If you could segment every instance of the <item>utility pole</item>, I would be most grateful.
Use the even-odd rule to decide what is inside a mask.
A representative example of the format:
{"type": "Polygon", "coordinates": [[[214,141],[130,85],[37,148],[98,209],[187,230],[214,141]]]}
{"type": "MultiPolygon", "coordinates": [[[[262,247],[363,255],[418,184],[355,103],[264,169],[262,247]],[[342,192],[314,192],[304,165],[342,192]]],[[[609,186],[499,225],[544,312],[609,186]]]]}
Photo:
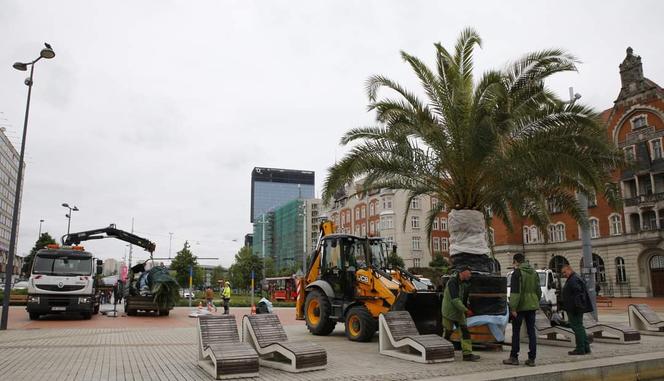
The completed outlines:
{"type": "MultiPolygon", "coordinates": [[[[132,266],[132,258],[133,246],[131,243],[129,246],[129,266],[130,270],[132,266]]],[[[133,234],[134,232],[134,217],[132,217],[131,233],[133,234]]]]}
{"type": "MultiPolygon", "coordinates": [[[[578,198],[579,206],[582,211],[585,224],[581,228],[582,247],[583,259],[583,266],[581,270],[582,275],[585,279],[591,301],[593,308],[593,316],[596,320],[599,319],[597,315],[595,277],[596,269],[594,266],[592,255],[592,249],[590,231],[590,226],[588,218],[588,200],[587,195],[583,192],[578,192],[578,198]]],[[[573,88],[569,87],[569,93],[570,99],[568,104],[573,105],[582,96],[579,94],[574,94],[573,88]]]]}
{"type": "Polygon", "coordinates": [[[171,232],[169,232],[170,237],[169,238],[169,259],[171,259],[171,253],[172,241],[173,233],[171,232]]]}
{"type": "Polygon", "coordinates": [[[302,259],[303,261],[302,266],[302,270],[305,275],[306,273],[306,269],[307,247],[307,233],[306,229],[307,223],[307,213],[306,202],[307,201],[303,200],[303,208],[302,212],[303,222],[303,255],[302,259]]]}

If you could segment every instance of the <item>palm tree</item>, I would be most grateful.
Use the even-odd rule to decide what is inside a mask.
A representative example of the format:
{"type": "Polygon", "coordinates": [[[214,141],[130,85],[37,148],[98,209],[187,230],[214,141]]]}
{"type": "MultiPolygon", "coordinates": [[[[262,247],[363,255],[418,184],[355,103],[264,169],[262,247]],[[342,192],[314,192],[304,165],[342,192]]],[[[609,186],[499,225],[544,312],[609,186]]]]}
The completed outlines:
{"type": "Polygon", "coordinates": [[[545,80],[556,73],[575,70],[578,61],[564,50],[550,49],[527,54],[500,70],[488,70],[475,82],[473,75],[473,51],[482,41],[473,29],[465,29],[458,38],[453,53],[435,43],[436,65],[433,70],[416,57],[402,51],[401,56],[410,66],[421,83],[424,99],[389,78],[378,75],[369,78],[366,87],[370,102],[367,109],[376,113],[377,126],[350,129],[341,139],[341,144],[353,146],[345,157],[330,168],[324,187],[323,198],[328,202],[337,190],[357,179],[364,178],[360,191],[384,188],[407,190],[411,199],[427,194],[441,201],[428,215],[427,230],[430,237],[433,220],[446,204],[453,209],[450,215],[451,253],[454,259],[456,241],[457,252],[487,253],[486,244],[475,242],[478,250],[472,250],[459,239],[468,229],[485,231],[484,212],[489,209],[511,230],[514,217],[529,219],[544,232],[549,222],[547,204],[552,202],[582,224],[586,224],[585,211],[579,207],[575,192],[602,192],[608,200],[616,202],[618,194],[609,174],[622,160],[619,152],[609,141],[595,111],[577,102],[564,102],[545,85],[545,80]],[[379,90],[388,90],[396,96],[379,98],[379,90]],[[453,228],[453,217],[463,220],[453,228]]]}

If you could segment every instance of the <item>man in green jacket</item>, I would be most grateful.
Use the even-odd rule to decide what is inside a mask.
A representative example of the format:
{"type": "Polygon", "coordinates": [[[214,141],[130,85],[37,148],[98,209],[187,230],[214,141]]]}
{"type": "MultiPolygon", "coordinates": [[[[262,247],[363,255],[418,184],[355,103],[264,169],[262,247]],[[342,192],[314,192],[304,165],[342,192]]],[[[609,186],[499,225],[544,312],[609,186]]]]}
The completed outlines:
{"type": "Polygon", "coordinates": [[[478,361],[480,356],[472,354],[472,343],[465,318],[473,315],[472,311],[466,306],[468,301],[468,293],[470,285],[471,270],[468,266],[460,268],[458,273],[453,274],[447,283],[444,293],[442,311],[443,319],[444,335],[445,339],[449,341],[455,327],[461,339],[461,345],[463,356],[463,361],[478,361]]]}
{"type": "Polygon", "coordinates": [[[513,256],[513,264],[515,268],[511,276],[510,283],[510,289],[509,304],[512,321],[512,342],[511,351],[509,359],[503,361],[504,364],[511,365],[519,365],[518,356],[520,348],[520,333],[522,322],[525,320],[529,341],[529,346],[528,359],[525,363],[529,366],[535,366],[537,339],[535,328],[536,313],[539,308],[541,295],[542,294],[538,275],[529,264],[525,262],[525,255],[518,253],[513,256]]]}

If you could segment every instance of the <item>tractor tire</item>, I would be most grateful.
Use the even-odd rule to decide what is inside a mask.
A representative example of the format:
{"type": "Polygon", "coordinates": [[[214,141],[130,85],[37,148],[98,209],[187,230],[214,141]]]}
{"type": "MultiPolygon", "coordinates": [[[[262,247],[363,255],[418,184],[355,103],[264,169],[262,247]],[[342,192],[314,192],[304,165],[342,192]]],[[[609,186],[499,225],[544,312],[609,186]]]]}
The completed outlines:
{"type": "Polygon", "coordinates": [[[365,306],[355,306],[350,308],[346,315],[345,328],[345,333],[348,339],[352,341],[363,342],[367,342],[372,339],[377,329],[377,322],[376,320],[365,306]]]}
{"type": "Polygon", "coordinates": [[[40,318],[40,314],[35,312],[30,312],[29,315],[29,319],[32,320],[38,320],[40,318]]]}
{"type": "Polygon", "coordinates": [[[313,290],[306,296],[305,307],[305,320],[307,328],[312,334],[322,336],[328,335],[334,330],[336,323],[334,320],[330,319],[331,311],[331,304],[329,298],[319,290],[313,290]]]}

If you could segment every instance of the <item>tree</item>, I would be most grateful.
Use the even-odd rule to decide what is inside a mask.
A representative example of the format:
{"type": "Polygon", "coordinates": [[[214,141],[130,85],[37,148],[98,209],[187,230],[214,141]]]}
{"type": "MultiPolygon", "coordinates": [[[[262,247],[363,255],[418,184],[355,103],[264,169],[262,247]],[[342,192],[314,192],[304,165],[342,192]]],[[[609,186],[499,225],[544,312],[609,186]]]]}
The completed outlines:
{"type": "Polygon", "coordinates": [[[228,270],[220,265],[218,266],[217,266],[212,269],[211,284],[214,286],[218,285],[218,281],[224,279],[226,279],[228,275],[228,270]]]}
{"type": "Polygon", "coordinates": [[[37,251],[44,248],[49,244],[56,244],[56,241],[50,235],[47,231],[41,234],[41,235],[35,243],[34,247],[30,251],[29,255],[24,258],[23,265],[21,271],[22,273],[27,275],[31,272],[32,264],[35,255],[37,251]]]}
{"type": "Polygon", "coordinates": [[[398,255],[396,251],[391,251],[387,258],[388,266],[393,267],[405,268],[405,265],[403,259],[398,255]]]}
{"type": "Polygon", "coordinates": [[[434,258],[433,259],[429,264],[430,267],[437,268],[445,268],[449,267],[449,263],[448,262],[442,255],[438,254],[434,254],[434,258]]]}
{"type": "Polygon", "coordinates": [[[251,283],[251,273],[253,269],[255,285],[258,285],[262,279],[262,275],[263,261],[261,257],[252,254],[252,248],[246,246],[241,248],[235,256],[235,259],[229,270],[230,280],[232,287],[243,288],[249,288],[251,283]]]}
{"type": "MultiPolygon", "coordinates": [[[[448,206],[458,215],[475,215],[489,210],[511,230],[513,215],[529,219],[544,232],[549,222],[548,205],[554,204],[584,226],[586,210],[579,207],[575,192],[601,192],[614,205],[618,205],[619,195],[617,186],[611,182],[610,171],[622,164],[622,155],[610,141],[594,110],[575,101],[565,103],[545,85],[545,80],[557,73],[576,70],[577,59],[563,50],[549,49],[526,54],[503,69],[486,71],[476,82],[473,76],[473,50],[482,43],[475,30],[467,29],[461,33],[453,50],[449,51],[439,43],[435,44],[436,66],[432,69],[416,57],[401,51],[401,56],[419,79],[425,99],[387,77],[376,75],[369,78],[366,87],[370,103],[368,108],[376,113],[377,126],[350,129],[341,139],[342,144],[352,146],[346,156],[332,166],[324,185],[323,198],[329,202],[336,191],[358,178],[364,178],[360,192],[385,188],[406,190],[409,196],[404,221],[404,227],[412,199],[422,195],[429,195],[441,201],[428,213],[426,226],[429,238],[435,216],[448,206]],[[381,90],[393,93],[396,97],[378,98],[381,90]]],[[[475,218],[470,226],[486,229],[485,220],[475,218]]],[[[453,238],[462,238],[453,231],[450,220],[450,234],[453,238]]],[[[474,242],[486,242],[486,237],[482,237],[474,242]]]]}
{"type": "Polygon", "coordinates": [[[196,256],[191,252],[189,242],[185,241],[183,249],[176,253],[176,255],[171,262],[170,269],[176,272],[176,279],[181,287],[188,287],[189,283],[190,267],[193,266],[194,268],[192,280],[192,284],[197,285],[201,284],[203,281],[203,272],[199,270],[196,256]]]}

